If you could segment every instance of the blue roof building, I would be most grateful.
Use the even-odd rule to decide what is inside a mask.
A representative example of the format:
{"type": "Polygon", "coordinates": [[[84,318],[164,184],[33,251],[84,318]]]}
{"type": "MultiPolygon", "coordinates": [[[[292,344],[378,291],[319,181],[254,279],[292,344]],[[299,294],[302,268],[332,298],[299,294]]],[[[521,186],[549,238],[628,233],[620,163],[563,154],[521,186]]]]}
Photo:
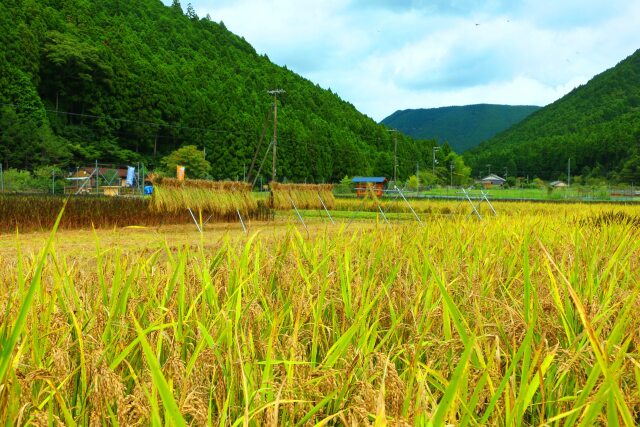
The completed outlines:
{"type": "Polygon", "coordinates": [[[382,177],[361,177],[357,176],[359,177],[354,177],[352,180],[353,183],[371,183],[382,184],[386,182],[388,178],[382,177]]]}
{"type": "Polygon", "coordinates": [[[383,195],[383,189],[384,185],[388,180],[384,177],[354,177],[352,181],[356,186],[356,194],[361,197],[365,196],[372,190],[376,196],[379,197],[383,195]]]}

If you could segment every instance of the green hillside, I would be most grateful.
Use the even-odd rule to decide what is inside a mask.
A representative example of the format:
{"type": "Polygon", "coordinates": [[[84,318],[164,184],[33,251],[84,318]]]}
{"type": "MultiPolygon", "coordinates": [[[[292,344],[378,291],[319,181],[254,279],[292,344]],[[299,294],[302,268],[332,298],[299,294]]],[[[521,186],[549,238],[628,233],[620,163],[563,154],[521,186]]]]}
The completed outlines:
{"type": "MultiPolygon", "coordinates": [[[[161,157],[181,146],[194,145],[203,150],[212,165],[211,176],[217,179],[242,177],[251,160],[265,123],[267,138],[257,159],[263,159],[270,137],[273,99],[266,91],[280,87],[287,92],[278,98],[278,177],[290,180],[316,182],[338,180],[346,175],[369,174],[392,176],[394,135],[330,91],[324,89],[257,54],[247,42],[210,18],[199,18],[191,7],[184,11],[177,1],[169,8],[157,0],[99,0],[3,0],[0,5],[0,159],[4,167],[32,169],[40,165],[55,164],[66,167],[95,161],[121,163],[143,161],[151,166],[159,164],[161,157]]],[[[416,163],[431,164],[430,152],[434,141],[419,141],[396,134],[398,141],[399,176],[405,178],[416,169],[416,163]]]]}
{"type": "Polygon", "coordinates": [[[383,124],[396,129],[415,138],[434,138],[441,143],[448,142],[455,151],[460,153],[473,147],[516,124],[540,108],[536,106],[517,106],[482,104],[476,105],[458,106],[424,109],[412,109],[397,111],[382,121],[383,124]]]}
{"type": "Polygon", "coordinates": [[[492,170],[501,170],[507,167],[510,175],[537,177],[545,179],[556,179],[566,174],[569,157],[571,161],[572,174],[580,175],[584,178],[603,177],[613,181],[640,183],[640,49],[613,68],[596,76],[586,84],[575,89],[559,100],[533,114],[519,124],[464,154],[464,158],[476,174],[490,163],[492,170]]]}

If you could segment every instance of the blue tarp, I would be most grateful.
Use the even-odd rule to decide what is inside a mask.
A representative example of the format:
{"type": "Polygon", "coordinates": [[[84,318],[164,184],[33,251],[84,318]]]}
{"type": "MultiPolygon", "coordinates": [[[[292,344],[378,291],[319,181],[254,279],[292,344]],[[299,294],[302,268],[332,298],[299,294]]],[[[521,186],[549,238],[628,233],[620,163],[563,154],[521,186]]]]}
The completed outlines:
{"type": "Polygon", "coordinates": [[[354,177],[352,180],[353,183],[383,183],[387,180],[386,179],[385,177],[354,177]]]}
{"type": "Polygon", "coordinates": [[[131,166],[128,166],[126,180],[127,185],[132,186],[133,186],[135,177],[135,168],[131,166]]]}

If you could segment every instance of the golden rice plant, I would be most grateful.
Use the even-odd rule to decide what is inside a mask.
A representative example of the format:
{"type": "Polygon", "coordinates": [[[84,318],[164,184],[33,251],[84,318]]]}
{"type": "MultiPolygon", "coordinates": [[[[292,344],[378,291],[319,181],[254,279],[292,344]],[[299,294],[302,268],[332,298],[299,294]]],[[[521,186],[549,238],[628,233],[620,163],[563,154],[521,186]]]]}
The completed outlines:
{"type": "MultiPolygon", "coordinates": [[[[192,221],[190,215],[185,209],[173,211],[155,209],[153,198],[143,197],[71,196],[68,201],[65,213],[60,223],[60,229],[77,229],[106,228],[134,226],[158,226],[170,224],[184,224],[192,221]]],[[[50,230],[65,199],[57,196],[37,195],[0,195],[0,233],[24,232],[50,230]]],[[[244,211],[243,216],[250,219],[267,220],[272,217],[269,211],[262,202],[258,208],[248,212],[244,211]]],[[[214,214],[209,220],[214,222],[229,221],[237,221],[236,211],[227,207],[227,214],[214,214]]],[[[231,205],[230,201],[226,201],[227,205],[231,205]]]]}
{"type": "MultiPolygon", "coordinates": [[[[600,204],[577,202],[536,202],[528,201],[524,202],[516,201],[493,200],[489,199],[499,215],[518,217],[523,216],[543,216],[550,215],[557,217],[572,218],[576,216],[597,215],[604,211],[627,212],[630,216],[635,208],[631,206],[604,203],[600,204]]],[[[367,195],[361,198],[336,198],[335,210],[344,211],[359,211],[376,212],[379,205],[386,213],[410,213],[408,205],[399,195],[395,197],[394,195],[378,198],[373,195],[367,195]]],[[[441,216],[460,215],[467,215],[472,211],[472,207],[466,199],[451,200],[431,199],[423,199],[407,198],[411,206],[418,214],[441,216]]],[[[471,199],[482,215],[493,215],[487,203],[476,199],[471,199]]]]}
{"type": "Polygon", "coordinates": [[[502,215],[481,224],[461,218],[428,217],[424,229],[409,225],[391,228],[371,222],[349,229],[323,226],[304,236],[292,228],[283,233],[261,232],[249,237],[232,234],[194,246],[171,245],[164,236],[149,233],[140,247],[102,246],[99,231],[94,241],[52,233],[40,253],[27,252],[18,242],[8,255],[0,257],[0,420],[6,425],[267,425],[569,426],[580,425],[634,426],[640,419],[640,286],[640,229],[628,221],[567,221],[567,217],[623,212],[633,218],[640,214],[638,206],[557,206],[519,205],[521,215],[502,215]]]}
{"type": "MultiPolygon", "coordinates": [[[[183,223],[190,220],[187,213],[181,212],[158,212],[149,209],[151,201],[147,198],[137,197],[72,196],[68,200],[65,213],[60,222],[60,229],[74,229],[109,228],[135,225],[154,226],[165,224],[183,223]]],[[[0,232],[26,232],[38,230],[48,230],[52,227],[56,217],[66,199],[58,196],[38,195],[0,195],[0,232]]]]}
{"type": "Polygon", "coordinates": [[[189,208],[193,210],[207,212],[211,214],[222,215],[235,214],[237,210],[244,215],[250,214],[258,209],[258,203],[251,193],[251,185],[245,182],[194,180],[186,180],[182,181],[172,178],[154,177],[153,208],[157,211],[163,211],[176,212],[189,208]]]}
{"type": "Polygon", "coordinates": [[[333,209],[336,203],[333,193],[333,184],[287,184],[272,182],[270,183],[271,191],[271,196],[269,200],[269,207],[279,210],[288,210],[293,208],[292,201],[298,209],[323,209],[322,203],[323,201],[327,209],[333,209]]]}

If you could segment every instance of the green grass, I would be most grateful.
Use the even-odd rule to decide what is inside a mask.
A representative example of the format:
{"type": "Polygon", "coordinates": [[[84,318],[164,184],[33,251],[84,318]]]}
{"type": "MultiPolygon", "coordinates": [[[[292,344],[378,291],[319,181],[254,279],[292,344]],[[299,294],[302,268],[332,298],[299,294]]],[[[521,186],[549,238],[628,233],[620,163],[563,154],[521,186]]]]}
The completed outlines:
{"type": "MultiPolygon", "coordinates": [[[[500,188],[496,187],[483,190],[488,194],[490,198],[501,199],[512,199],[545,200],[549,201],[560,200],[589,201],[600,201],[623,200],[631,201],[640,199],[628,196],[618,195],[615,191],[611,192],[609,188],[595,188],[580,186],[573,186],[569,188],[559,188],[550,190],[547,188],[500,188]]],[[[460,189],[454,188],[434,188],[427,191],[422,191],[418,193],[406,190],[405,195],[414,197],[417,195],[420,197],[436,196],[441,197],[464,197],[460,189]]],[[[481,197],[480,190],[474,189],[467,192],[473,197],[481,197]]]]}

